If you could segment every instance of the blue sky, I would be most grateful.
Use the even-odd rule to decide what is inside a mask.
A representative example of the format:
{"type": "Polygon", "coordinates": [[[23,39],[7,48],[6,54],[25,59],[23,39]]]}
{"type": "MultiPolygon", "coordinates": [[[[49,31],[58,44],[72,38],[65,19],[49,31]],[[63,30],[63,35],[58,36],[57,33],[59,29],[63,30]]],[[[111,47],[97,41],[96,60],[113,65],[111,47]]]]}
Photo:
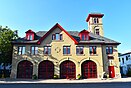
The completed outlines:
{"type": "Polygon", "coordinates": [[[75,30],[80,31],[88,28],[86,21],[85,21],[89,13],[96,12],[103,13],[104,15],[103,19],[104,31],[104,36],[117,41],[121,42],[121,45],[119,45],[118,50],[122,53],[127,52],[131,50],[131,41],[130,37],[131,33],[131,27],[130,29],[131,23],[131,0],[0,0],[0,25],[5,26],[7,26],[13,30],[18,30],[19,36],[21,37],[25,36],[25,32],[29,29],[31,29],[36,32],[39,31],[48,31],[51,27],[57,23],[59,23],[62,27],[68,31],[71,30],[75,30]]]}

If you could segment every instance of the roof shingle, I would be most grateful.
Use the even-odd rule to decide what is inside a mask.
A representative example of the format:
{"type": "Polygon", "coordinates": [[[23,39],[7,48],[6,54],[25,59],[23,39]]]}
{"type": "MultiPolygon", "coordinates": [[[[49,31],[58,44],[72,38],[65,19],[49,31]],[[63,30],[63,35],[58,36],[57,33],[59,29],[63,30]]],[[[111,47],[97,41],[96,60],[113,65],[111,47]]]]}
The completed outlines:
{"type": "MultiPolygon", "coordinates": [[[[104,44],[120,44],[120,43],[105,37],[102,37],[102,36],[91,33],[89,33],[90,39],[91,40],[85,41],[81,41],[79,35],[78,37],[79,33],[78,31],[68,31],[68,32],[75,40],[81,44],[82,43],[91,44],[89,43],[93,44],[91,43],[96,44],[94,43],[99,44],[97,43],[104,44]]],[[[38,40],[48,32],[46,31],[38,31],[37,33],[36,31],[35,40],[30,41],[25,39],[26,38],[20,38],[12,42],[13,43],[37,43],[38,40]]]]}

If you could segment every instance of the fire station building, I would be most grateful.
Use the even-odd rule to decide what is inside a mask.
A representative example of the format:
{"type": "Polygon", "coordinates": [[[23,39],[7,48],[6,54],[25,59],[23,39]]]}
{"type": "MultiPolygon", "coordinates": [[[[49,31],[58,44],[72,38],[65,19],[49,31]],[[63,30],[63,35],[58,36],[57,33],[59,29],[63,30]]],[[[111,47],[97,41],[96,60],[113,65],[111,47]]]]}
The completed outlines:
{"type": "Polygon", "coordinates": [[[31,29],[25,32],[25,36],[24,38],[20,38],[14,41],[12,41],[13,47],[12,67],[11,74],[11,78],[18,78],[31,79],[32,75],[36,75],[39,79],[53,79],[54,75],[58,75],[58,77],[62,79],[71,78],[76,79],[77,75],[81,75],[83,79],[94,78],[101,78],[103,74],[102,73],[104,72],[108,74],[110,78],[121,78],[120,73],[118,57],[118,52],[117,47],[120,43],[108,38],[104,37],[104,32],[103,27],[102,18],[105,14],[90,13],[85,21],[88,23],[88,29],[82,29],[84,30],[79,29],[77,29],[82,31],[75,31],[73,28],[73,31],[68,31],[63,28],[60,24],[56,23],[51,29],[46,31],[42,30],[42,31],[35,32],[31,29]]]}

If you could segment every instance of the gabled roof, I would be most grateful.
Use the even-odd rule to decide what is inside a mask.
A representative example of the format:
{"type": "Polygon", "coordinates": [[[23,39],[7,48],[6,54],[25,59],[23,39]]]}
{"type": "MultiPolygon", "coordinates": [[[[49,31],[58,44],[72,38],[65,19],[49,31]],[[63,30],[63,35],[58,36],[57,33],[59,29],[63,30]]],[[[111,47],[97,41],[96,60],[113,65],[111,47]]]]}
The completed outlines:
{"type": "Polygon", "coordinates": [[[57,22],[44,36],[40,38],[40,40],[36,43],[40,44],[51,32],[55,29],[58,28],[66,33],[75,43],[75,44],[79,43],[66,31],[63,27],[62,29],[62,25],[61,27],[57,22]]]}
{"type": "Polygon", "coordinates": [[[30,29],[29,30],[24,33],[36,33],[30,29]]]}
{"type": "MultiPolygon", "coordinates": [[[[111,46],[111,44],[115,45],[119,45],[120,43],[105,37],[95,34],[94,34],[90,32],[89,33],[90,40],[85,41],[81,41],[79,35],[80,32],[76,31],[68,31],[68,32],[64,29],[57,23],[58,24],[56,24],[48,31],[40,31],[35,33],[35,39],[30,41],[31,40],[27,40],[24,38],[20,38],[14,41],[12,41],[12,43],[25,44],[41,44],[41,43],[54,29],[58,28],[66,33],[75,43],[76,44],[110,44],[111,46]]],[[[86,31],[88,30],[83,30],[86,31]]]]}
{"type": "Polygon", "coordinates": [[[83,30],[79,33],[89,33],[89,31],[88,31],[84,29],[85,30],[83,30]]]}

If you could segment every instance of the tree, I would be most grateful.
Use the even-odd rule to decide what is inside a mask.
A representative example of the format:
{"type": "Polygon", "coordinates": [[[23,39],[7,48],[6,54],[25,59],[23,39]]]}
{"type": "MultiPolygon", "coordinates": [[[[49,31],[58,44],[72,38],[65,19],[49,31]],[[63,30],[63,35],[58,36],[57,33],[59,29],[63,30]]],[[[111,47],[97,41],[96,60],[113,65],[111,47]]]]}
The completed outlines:
{"type": "Polygon", "coordinates": [[[127,74],[125,74],[129,77],[131,77],[131,68],[128,68],[127,74]]]}
{"type": "Polygon", "coordinates": [[[4,63],[4,69],[3,73],[5,74],[5,67],[6,63],[11,63],[12,59],[12,48],[13,50],[11,42],[12,41],[18,38],[17,31],[13,31],[9,28],[7,26],[3,28],[4,27],[0,26],[0,63],[4,63]]]}

